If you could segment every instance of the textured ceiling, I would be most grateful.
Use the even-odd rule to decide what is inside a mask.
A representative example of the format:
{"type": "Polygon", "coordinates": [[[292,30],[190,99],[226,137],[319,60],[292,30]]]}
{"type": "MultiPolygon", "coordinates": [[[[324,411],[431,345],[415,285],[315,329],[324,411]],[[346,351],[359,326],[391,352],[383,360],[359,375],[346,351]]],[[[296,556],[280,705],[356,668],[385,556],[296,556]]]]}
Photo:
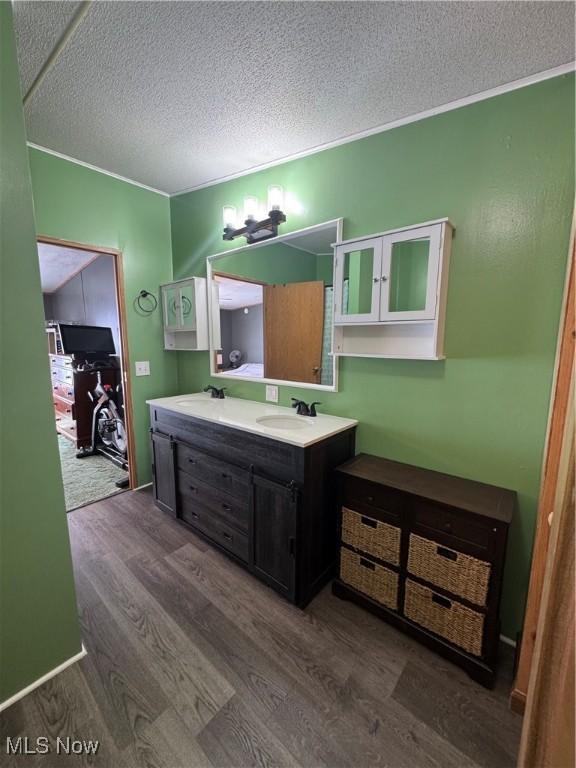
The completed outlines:
{"type": "Polygon", "coordinates": [[[38,250],[42,292],[51,293],[57,290],[92,261],[98,257],[97,253],[44,243],[38,243],[38,250]]]}
{"type": "MultiPolygon", "coordinates": [[[[567,2],[358,2],[95,2],[25,109],[29,141],[167,192],[173,193],[331,142],[566,63],[574,60],[574,4],[567,2]]],[[[15,18],[23,87],[25,93],[74,12],[76,3],[16,1],[15,18]]]]}

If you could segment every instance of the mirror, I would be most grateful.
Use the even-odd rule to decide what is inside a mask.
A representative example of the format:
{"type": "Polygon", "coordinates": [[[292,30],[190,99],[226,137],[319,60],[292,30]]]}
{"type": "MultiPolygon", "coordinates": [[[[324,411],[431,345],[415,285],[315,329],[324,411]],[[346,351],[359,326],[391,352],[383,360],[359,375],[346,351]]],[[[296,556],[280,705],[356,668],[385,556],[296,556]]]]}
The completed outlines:
{"type": "Polygon", "coordinates": [[[274,383],[288,383],[316,388],[336,389],[336,362],[331,352],[333,335],[333,244],[341,237],[341,219],[209,257],[207,267],[211,325],[211,375],[229,378],[274,383]]]}
{"type": "Polygon", "coordinates": [[[371,312],[372,308],[373,282],[375,253],[374,248],[369,247],[361,250],[345,251],[343,255],[343,269],[342,314],[366,314],[371,312]]]}
{"type": "Polygon", "coordinates": [[[389,311],[396,312],[419,311],[426,308],[430,244],[430,238],[419,239],[394,242],[391,251],[390,278],[389,311]]]}

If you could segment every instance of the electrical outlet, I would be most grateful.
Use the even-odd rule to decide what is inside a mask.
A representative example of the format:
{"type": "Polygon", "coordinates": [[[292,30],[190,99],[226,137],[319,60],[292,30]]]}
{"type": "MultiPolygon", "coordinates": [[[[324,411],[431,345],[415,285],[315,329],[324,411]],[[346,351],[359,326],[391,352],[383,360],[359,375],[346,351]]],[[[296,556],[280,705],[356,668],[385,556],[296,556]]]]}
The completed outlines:
{"type": "Polygon", "coordinates": [[[278,403],[278,387],[274,385],[266,385],[266,400],[268,401],[278,403]]]}
{"type": "Polygon", "coordinates": [[[150,365],[149,361],[141,361],[139,362],[135,362],[135,376],[150,376],[150,365]]]}

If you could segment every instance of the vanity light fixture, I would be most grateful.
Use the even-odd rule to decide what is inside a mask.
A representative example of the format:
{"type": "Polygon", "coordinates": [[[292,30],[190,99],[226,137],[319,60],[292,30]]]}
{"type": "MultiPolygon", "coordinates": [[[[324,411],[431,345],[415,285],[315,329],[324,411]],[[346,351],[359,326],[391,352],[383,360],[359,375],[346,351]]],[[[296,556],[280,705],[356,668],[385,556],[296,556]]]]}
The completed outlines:
{"type": "Polygon", "coordinates": [[[268,217],[257,221],[259,202],[257,198],[252,196],[247,196],[244,201],[244,226],[237,228],[237,209],[233,206],[227,205],[223,206],[223,239],[230,241],[239,236],[244,236],[249,244],[262,241],[277,236],[279,225],[287,220],[282,210],[284,195],[283,188],[278,185],[271,185],[268,189],[268,217]]]}

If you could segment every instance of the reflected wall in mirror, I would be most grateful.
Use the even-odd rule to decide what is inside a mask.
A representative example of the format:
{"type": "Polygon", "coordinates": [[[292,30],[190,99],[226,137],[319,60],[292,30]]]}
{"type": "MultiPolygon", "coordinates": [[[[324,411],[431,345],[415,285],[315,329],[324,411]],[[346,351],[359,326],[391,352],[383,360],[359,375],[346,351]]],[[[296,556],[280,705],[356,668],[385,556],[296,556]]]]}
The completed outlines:
{"type": "Polygon", "coordinates": [[[333,333],[333,244],[340,237],[340,219],[278,238],[271,242],[245,247],[208,258],[211,311],[211,371],[213,375],[253,380],[296,383],[303,386],[336,388],[335,361],[331,353],[333,333]]]}

